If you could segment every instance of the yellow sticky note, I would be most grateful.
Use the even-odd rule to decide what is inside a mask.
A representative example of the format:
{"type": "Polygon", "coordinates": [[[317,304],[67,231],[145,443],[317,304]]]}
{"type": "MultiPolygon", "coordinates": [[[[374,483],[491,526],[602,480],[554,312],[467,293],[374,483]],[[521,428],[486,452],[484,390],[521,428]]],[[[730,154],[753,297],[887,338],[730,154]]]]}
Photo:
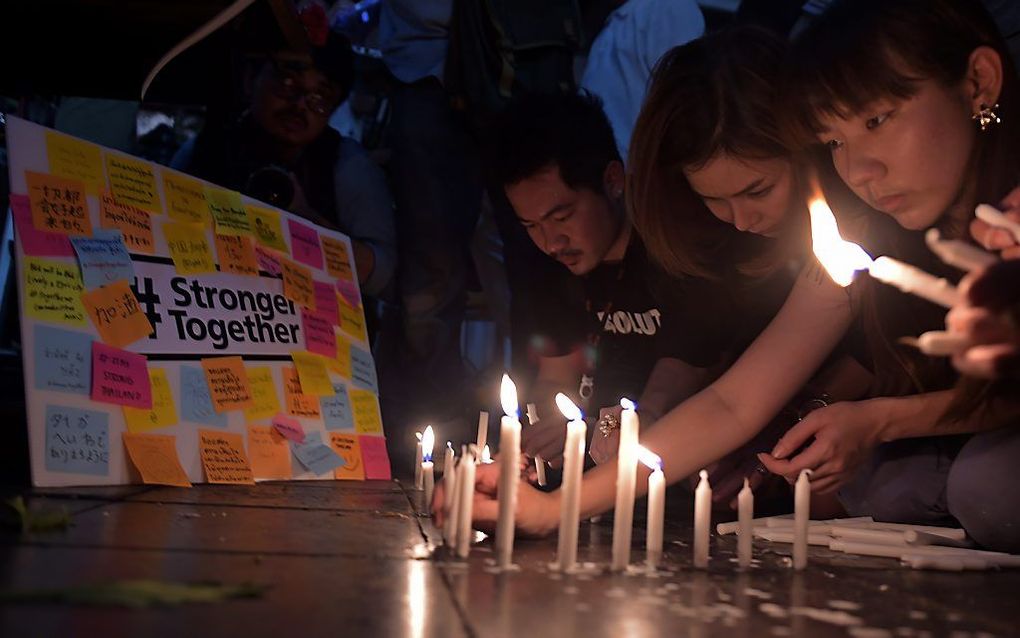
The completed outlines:
{"type": "Polygon", "coordinates": [[[165,370],[160,368],[149,368],[149,374],[152,397],[152,409],[148,410],[123,406],[123,412],[128,430],[133,433],[137,433],[160,428],[178,423],[178,416],[170,385],[165,370]]]}
{"type": "Polygon", "coordinates": [[[98,195],[102,190],[105,183],[101,153],[100,148],[94,144],[52,131],[46,131],[45,135],[48,161],[51,174],[80,181],[84,183],[89,194],[98,195]]]}
{"type": "Polygon", "coordinates": [[[280,215],[277,211],[260,207],[248,206],[247,209],[253,232],[258,242],[267,247],[287,253],[288,248],[284,238],[280,215]]]}
{"type": "Polygon", "coordinates": [[[367,341],[368,337],[366,323],[362,307],[354,307],[341,295],[337,295],[338,299],[338,306],[340,317],[340,327],[346,333],[363,341],[367,341]]]}
{"type": "Polygon", "coordinates": [[[287,407],[287,412],[293,416],[313,418],[319,418],[321,414],[319,398],[305,393],[304,394],[298,372],[294,367],[283,368],[285,396],[287,407]]]}
{"type": "Polygon", "coordinates": [[[302,392],[305,394],[315,396],[333,396],[335,391],[329,377],[325,358],[316,354],[300,351],[296,351],[291,354],[299,376],[302,392]]]}
{"type": "Polygon", "coordinates": [[[356,434],[331,431],[329,435],[329,444],[332,448],[345,462],[344,467],[339,467],[334,470],[334,478],[344,480],[365,480],[364,466],[362,462],[359,440],[356,434]]]}
{"type": "Polygon", "coordinates": [[[199,441],[200,455],[207,481],[216,484],[254,484],[254,477],[251,466],[244,448],[244,442],[241,434],[222,431],[199,430],[199,441]]]}
{"type": "Polygon", "coordinates": [[[192,486],[180,463],[176,448],[176,440],[175,436],[124,432],[122,438],[130,458],[145,484],[166,485],[184,487],[192,486]]]}
{"type": "Polygon", "coordinates": [[[87,326],[86,312],[81,300],[81,295],[85,290],[78,266],[34,257],[25,257],[23,264],[23,288],[27,315],[35,319],[81,327],[87,326]]]}
{"type": "Polygon", "coordinates": [[[251,407],[245,409],[245,419],[250,420],[259,420],[271,418],[280,411],[280,406],[271,367],[251,367],[246,370],[251,390],[252,402],[251,407]]]}
{"type": "Polygon", "coordinates": [[[138,340],[149,336],[153,331],[152,326],[126,280],[120,280],[113,283],[82,294],[81,299],[103,342],[118,348],[123,348],[138,340]]]}
{"type": "Polygon", "coordinates": [[[242,358],[238,356],[203,358],[201,362],[216,412],[222,412],[235,409],[244,409],[252,407],[253,401],[249,382],[242,358]]]}
{"type": "Polygon", "coordinates": [[[121,155],[106,154],[106,164],[108,183],[115,200],[121,203],[131,205],[153,213],[162,214],[162,209],[156,183],[153,165],[148,162],[121,155]]]}
{"type": "Polygon", "coordinates": [[[259,270],[253,243],[251,238],[243,235],[224,235],[216,233],[215,239],[221,272],[226,272],[248,276],[258,276],[259,270]]]}
{"type": "Polygon", "coordinates": [[[162,174],[163,178],[164,193],[167,201],[168,216],[172,219],[184,222],[203,224],[209,223],[210,217],[209,208],[205,196],[204,187],[202,183],[190,178],[164,170],[162,174]]]}
{"type": "Polygon", "coordinates": [[[42,173],[26,171],[26,181],[28,189],[33,225],[39,231],[69,235],[80,235],[91,236],[92,231],[84,183],[78,180],[73,180],[42,173]]]}
{"type": "Polygon", "coordinates": [[[367,390],[350,388],[349,393],[356,430],[360,433],[371,434],[382,433],[382,423],[378,400],[375,394],[367,390]]]}
{"type": "Polygon", "coordinates": [[[215,263],[205,233],[205,227],[201,225],[181,222],[170,222],[163,225],[163,229],[167,244],[177,272],[181,274],[197,274],[211,272],[216,272],[215,263]]]}
{"type": "Polygon", "coordinates": [[[321,240],[325,263],[327,271],[332,277],[349,281],[353,281],[353,274],[350,256],[346,242],[322,235],[321,240]]]}
{"type": "Polygon", "coordinates": [[[264,426],[248,425],[247,430],[248,453],[254,476],[259,479],[268,479],[285,480],[292,478],[291,455],[287,440],[270,426],[264,426]]]}
{"type": "Polygon", "coordinates": [[[349,380],[352,376],[351,343],[341,335],[337,334],[336,339],[337,351],[336,358],[327,360],[328,368],[342,377],[349,380]]]}
{"type": "Polygon", "coordinates": [[[251,235],[251,226],[246,209],[238,192],[218,188],[206,187],[205,192],[206,201],[213,218],[215,226],[215,232],[222,235],[251,235]]]}
{"type": "Polygon", "coordinates": [[[116,202],[112,194],[104,190],[100,197],[100,226],[105,229],[117,229],[122,232],[123,240],[129,251],[144,254],[153,254],[155,245],[154,240],[151,216],[148,212],[134,206],[127,205],[116,202]]]}
{"type": "Polygon", "coordinates": [[[281,262],[283,282],[283,290],[285,297],[300,305],[312,310],[316,309],[314,281],[310,269],[285,258],[281,258],[281,262]]]}

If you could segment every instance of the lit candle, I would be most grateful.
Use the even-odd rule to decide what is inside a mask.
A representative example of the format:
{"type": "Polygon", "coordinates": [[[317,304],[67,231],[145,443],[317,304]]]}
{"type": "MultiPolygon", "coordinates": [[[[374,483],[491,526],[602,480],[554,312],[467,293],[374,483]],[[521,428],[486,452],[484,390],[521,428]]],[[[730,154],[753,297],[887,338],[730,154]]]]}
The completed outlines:
{"type": "Polygon", "coordinates": [[[423,460],[422,449],[422,432],[415,432],[415,436],[417,440],[416,445],[415,468],[415,490],[423,490],[423,483],[422,464],[423,460]]]}
{"type": "Polygon", "coordinates": [[[754,496],[747,479],[745,478],[743,486],[738,495],[738,564],[742,567],[749,567],[752,559],[753,515],[754,505],[754,496]]]}
{"type": "Polygon", "coordinates": [[[931,228],[925,233],[925,241],[930,250],[935,254],[945,263],[968,272],[982,269],[998,261],[995,256],[981,249],[962,241],[942,239],[939,229],[931,228]]]}
{"type": "Polygon", "coordinates": [[[450,539],[452,531],[451,518],[452,520],[452,506],[455,499],[455,479],[456,475],[455,462],[455,454],[452,446],[452,442],[448,442],[445,452],[443,478],[444,494],[444,504],[443,508],[445,517],[443,531],[443,535],[446,543],[450,545],[450,539]]]}
{"type": "Polygon", "coordinates": [[[558,541],[557,564],[561,571],[570,571],[576,565],[580,512],[580,501],[585,443],[586,428],[581,411],[571,400],[562,393],[558,393],[555,398],[557,405],[564,416],[568,419],[566,440],[564,450],[564,460],[561,490],[561,512],[558,541]]]}
{"type": "Polygon", "coordinates": [[[872,277],[897,288],[904,292],[911,293],[932,302],[948,308],[956,304],[959,299],[959,295],[956,287],[945,279],[936,277],[917,268],[889,257],[882,256],[877,258],[870,266],[868,270],[872,277]]]}
{"type": "Polygon", "coordinates": [[[665,481],[661,458],[646,448],[639,445],[638,450],[639,460],[652,470],[648,480],[647,520],[646,535],[646,563],[649,568],[655,569],[660,561],[663,551],[664,506],[665,498],[665,481]]]}
{"type": "Polygon", "coordinates": [[[699,474],[700,480],[695,491],[694,532],[693,547],[693,560],[695,568],[707,569],[709,561],[709,541],[711,518],[712,491],[709,484],[707,471],[701,470],[699,474]]]}
{"type": "Polygon", "coordinates": [[[457,542],[457,555],[461,558],[465,558],[469,555],[472,533],[473,501],[476,463],[473,450],[464,449],[458,475],[459,490],[457,542]]]}
{"type": "MultiPolygon", "coordinates": [[[[447,503],[447,519],[444,525],[444,536],[447,546],[453,550],[457,545],[457,534],[459,525],[460,487],[459,481],[460,473],[459,464],[452,469],[450,481],[444,484],[447,486],[447,491],[444,496],[447,503]]],[[[448,449],[447,458],[452,460],[452,449],[448,449]]],[[[463,453],[460,461],[463,463],[463,453]]]]}
{"type": "Polygon", "coordinates": [[[611,568],[615,571],[625,570],[630,561],[631,541],[635,492],[638,439],[638,419],[634,403],[625,398],[621,400],[622,411],[618,452],[617,456],[618,470],[617,474],[611,568]]]}
{"type": "Polygon", "coordinates": [[[432,456],[434,445],[434,432],[430,424],[426,428],[421,441],[421,448],[422,458],[421,469],[423,477],[423,483],[425,494],[425,503],[426,511],[431,512],[431,503],[434,487],[434,464],[432,460],[432,456]]]}
{"type": "Polygon", "coordinates": [[[480,411],[479,416],[476,443],[478,450],[482,450],[486,447],[487,441],[487,434],[489,417],[489,413],[486,411],[480,411]]]}
{"type": "Polygon", "coordinates": [[[795,497],[793,559],[793,568],[800,571],[806,567],[808,559],[807,555],[810,511],[810,470],[804,469],[800,473],[795,485],[795,497]]]}
{"type": "Polygon", "coordinates": [[[501,420],[500,443],[500,473],[498,491],[498,517],[496,535],[497,565],[501,568],[511,567],[514,541],[515,519],[515,511],[519,478],[521,424],[518,418],[517,388],[507,374],[503,374],[500,397],[504,415],[501,420]]]}
{"type": "MultiPolygon", "coordinates": [[[[547,481],[545,469],[545,462],[540,456],[536,455],[534,459],[534,464],[536,472],[537,484],[542,487],[547,486],[547,481]]],[[[527,403],[527,414],[530,425],[536,425],[539,420],[537,409],[534,403],[527,403]]]]}

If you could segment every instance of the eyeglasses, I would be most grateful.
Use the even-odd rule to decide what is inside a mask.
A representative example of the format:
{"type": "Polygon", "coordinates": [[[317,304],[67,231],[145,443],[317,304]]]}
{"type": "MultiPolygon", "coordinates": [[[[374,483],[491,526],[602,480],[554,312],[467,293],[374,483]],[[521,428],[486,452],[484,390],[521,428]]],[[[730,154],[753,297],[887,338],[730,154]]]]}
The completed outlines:
{"type": "Polygon", "coordinates": [[[302,97],[308,110],[317,115],[328,115],[336,106],[336,96],[331,92],[325,94],[317,90],[308,90],[301,85],[299,73],[287,68],[279,61],[272,60],[272,71],[270,75],[269,89],[276,97],[297,103],[302,97]]]}

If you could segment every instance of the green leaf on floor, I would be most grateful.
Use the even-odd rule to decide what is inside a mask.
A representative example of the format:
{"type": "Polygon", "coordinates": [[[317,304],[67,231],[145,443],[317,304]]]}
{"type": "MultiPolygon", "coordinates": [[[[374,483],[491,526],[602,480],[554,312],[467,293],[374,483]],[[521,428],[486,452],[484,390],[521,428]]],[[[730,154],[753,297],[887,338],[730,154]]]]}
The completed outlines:
{"type": "Polygon", "coordinates": [[[182,583],[152,580],[127,580],[108,583],[56,589],[22,590],[0,590],[0,604],[35,603],[53,603],[73,605],[139,608],[162,606],[176,606],[193,603],[213,603],[236,598],[259,598],[267,590],[267,586],[245,583],[238,585],[225,585],[217,583],[182,583]]]}
{"type": "Polygon", "coordinates": [[[10,521],[10,517],[4,517],[10,526],[18,528],[23,533],[41,533],[66,530],[72,524],[71,517],[66,508],[54,509],[47,510],[38,508],[29,509],[21,495],[4,501],[14,516],[14,522],[10,521]]]}

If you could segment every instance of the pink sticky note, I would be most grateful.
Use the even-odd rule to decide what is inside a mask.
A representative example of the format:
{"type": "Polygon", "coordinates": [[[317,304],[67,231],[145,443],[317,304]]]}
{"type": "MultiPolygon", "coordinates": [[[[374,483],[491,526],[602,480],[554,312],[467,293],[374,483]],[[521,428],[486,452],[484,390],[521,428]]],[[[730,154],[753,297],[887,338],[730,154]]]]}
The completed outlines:
{"type": "Polygon", "coordinates": [[[337,282],[337,288],[340,293],[351,306],[358,307],[361,303],[360,293],[356,284],[352,281],[347,281],[340,278],[337,282]]]}
{"type": "Polygon", "coordinates": [[[318,269],[323,269],[323,256],[320,243],[319,235],[317,231],[292,219],[288,221],[291,237],[291,249],[293,257],[297,261],[318,269]]]}
{"type": "Polygon", "coordinates": [[[74,251],[67,235],[39,231],[34,226],[31,213],[30,200],[27,196],[11,194],[10,200],[17,236],[24,252],[28,256],[75,256],[74,251]]]}
{"type": "Polygon", "coordinates": [[[327,318],[318,312],[302,309],[302,313],[306,350],[330,358],[335,358],[337,351],[334,324],[327,318]]]}
{"type": "Polygon", "coordinates": [[[282,268],[279,259],[272,253],[258,245],[255,246],[256,258],[259,269],[267,273],[272,276],[282,276],[282,268]]]}
{"type": "Polygon", "coordinates": [[[334,289],[330,284],[317,281],[314,284],[315,290],[316,312],[326,318],[334,325],[339,325],[338,304],[334,289]]]}
{"type": "Polygon", "coordinates": [[[92,387],[91,398],[95,401],[118,404],[143,409],[152,409],[152,396],[146,358],[142,355],[115,348],[94,340],[92,347],[92,387]]]}
{"type": "Polygon", "coordinates": [[[392,480],[391,469],[384,437],[368,435],[358,435],[366,479],[392,480]]]}
{"type": "Polygon", "coordinates": [[[273,428],[284,437],[297,443],[303,443],[305,439],[305,433],[301,424],[295,419],[287,417],[278,414],[272,421],[273,428]]]}

